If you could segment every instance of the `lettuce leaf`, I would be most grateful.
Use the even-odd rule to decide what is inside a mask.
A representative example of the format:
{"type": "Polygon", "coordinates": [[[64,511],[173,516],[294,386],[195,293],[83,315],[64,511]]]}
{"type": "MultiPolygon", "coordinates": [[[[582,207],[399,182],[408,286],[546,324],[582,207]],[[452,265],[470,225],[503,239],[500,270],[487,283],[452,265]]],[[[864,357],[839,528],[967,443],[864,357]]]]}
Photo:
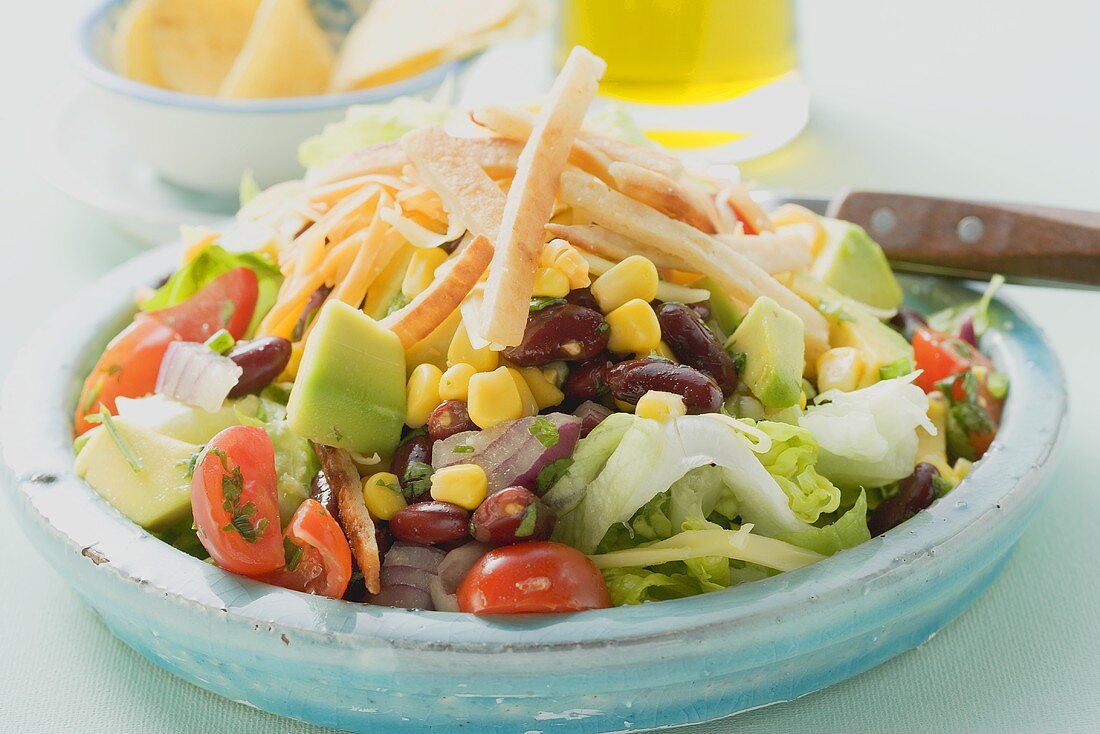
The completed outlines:
{"type": "Polygon", "coordinates": [[[820,448],[807,429],[778,422],[762,421],[755,425],[772,438],[771,448],[758,456],[760,460],[786,494],[792,511],[802,520],[811,524],[817,522],[820,516],[837,510],[841,501],[841,491],[827,479],[819,474],[815,468],[820,448]]]}
{"type": "Polygon", "coordinates": [[[838,551],[856,546],[871,538],[867,523],[867,500],[865,492],[861,492],[853,506],[832,524],[821,527],[814,527],[799,532],[783,534],[780,539],[797,546],[825,555],[831,555],[838,551]]]}
{"type": "Polygon", "coordinates": [[[454,108],[448,105],[415,97],[400,97],[384,104],[358,105],[350,107],[344,120],[326,125],[321,133],[306,140],[299,146],[298,154],[299,162],[307,169],[324,165],[348,153],[373,144],[395,140],[410,131],[422,127],[444,123],[456,114],[454,108]]]}
{"type": "Polygon", "coordinates": [[[142,311],[154,311],[170,307],[185,301],[219,276],[238,267],[248,267],[257,274],[259,289],[254,315],[245,336],[252,336],[262,319],[274,304],[283,279],[282,273],[277,266],[265,257],[255,252],[232,253],[217,245],[209,245],[179,269],[147,300],[141,306],[142,311]]]}
{"type": "Polygon", "coordinates": [[[584,438],[579,441],[572,457],[572,463],[562,477],[556,481],[542,499],[560,515],[571,512],[584,497],[587,487],[603,469],[609,458],[618,447],[624,435],[634,421],[634,416],[627,413],[614,413],[602,421],[584,438]]]}
{"type": "Polygon", "coordinates": [[[911,475],[915,465],[918,443],[916,429],[919,425],[934,436],[937,430],[927,416],[928,402],[926,394],[912,383],[916,373],[907,376],[881,381],[869,387],[851,392],[831,390],[819,395],[800,420],[799,425],[810,432],[821,449],[815,470],[842,489],[881,486],[911,475]]]}
{"type": "Polygon", "coordinates": [[[642,147],[655,147],[654,141],[647,137],[641,128],[629,113],[619,105],[607,105],[586,114],[583,127],[586,131],[616,139],[642,147]]]}

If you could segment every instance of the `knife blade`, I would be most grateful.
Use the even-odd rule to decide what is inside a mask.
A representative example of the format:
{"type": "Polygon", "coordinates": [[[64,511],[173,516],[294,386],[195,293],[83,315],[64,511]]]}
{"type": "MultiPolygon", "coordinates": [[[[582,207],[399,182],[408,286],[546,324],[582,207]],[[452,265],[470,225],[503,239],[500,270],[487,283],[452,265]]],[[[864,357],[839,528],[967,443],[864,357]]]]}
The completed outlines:
{"type": "Polygon", "coordinates": [[[1020,204],[1003,204],[882,192],[846,191],[835,197],[780,191],[764,191],[755,197],[768,210],[787,202],[798,204],[820,214],[850,221],[860,225],[881,245],[895,269],[973,279],[986,279],[998,272],[1015,283],[1091,288],[1100,287],[1100,213],[1020,204]]]}

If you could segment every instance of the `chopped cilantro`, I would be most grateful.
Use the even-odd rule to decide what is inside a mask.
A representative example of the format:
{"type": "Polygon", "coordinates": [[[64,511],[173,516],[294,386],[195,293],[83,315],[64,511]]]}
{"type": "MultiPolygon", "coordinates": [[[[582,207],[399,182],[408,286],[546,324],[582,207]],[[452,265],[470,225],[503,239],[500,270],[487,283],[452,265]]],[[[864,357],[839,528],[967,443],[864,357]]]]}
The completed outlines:
{"type": "Polygon", "coordinates": [[[735,352],[731,351],[729,353],[733,361],[736,370],[738,374],[742,374],[745,369],[747,358],[747,354],[743,352],[735,352]]]}
{"type": "Polygon", "coordinates": [[[559,440],[559,435],[558,430],[554,423],[544,417],[536,417],[529,428],[529,432],[546,448],[550,448],[556,445],[559,440]]]}
{"type": "Polygon", "coordinates": [[[605,333],[609,331],[610,327],[607,321],[601,321],[601,322],[596,329],[598,333],[605,333]]]}
{"type": "Polygon", "coordinates": [[[562,458],[551,463],[542,469],[538,474],[536,480],[536,487],[539,493],[544,493],[559,481],[573,463],[573,458],[562,458]]]}
{"type": "Polygon", "coordinates": [[[410,461],[407,467],[402,482],[402,494],[407,498],[414,498],[428,493],[431,488],[431,477],[434,472],[432,465],[418,461],[410,461]]]}
{"type": "Polygon", "coordinates": [[[528,505],[520,522],[514,532],[514,537],[519,538],[530,537],[535,531],[538,518],[537,505],[533,503],[528,505]]]}
{"type": "Polygon", "coordinates": [[[97,415],[89,418],[90,422],[96,422],[101,423],[116,446],[133,471],[137,473],[141,471],[143,467],[141,460],[132,447],[118,429],[106,407],[101,406],[100,411],[97,415]]]}
{"type": "Polygon", "coordinates": [[[453,447],[452,453],[461,454],[465,454],[472,453],[476,450],[473,446],[466,444],[460,444],[453,447]]]}
{"type": "Polygon", "coordinates": [[[304,549],[290,540],[289,538],[284,538],[283,542],[285,563],[286,569],[291,572],[295,571],[304,554],[304,549]]]}
{"type": "Polygon", "coordinates": [[[529,312],[534,313],[543,310],[552,306],[561,305],[567,302],[564,298],[543,296],[535,296],[530,299],[529,312]]]}
{"type": "Polygon", "coordinates": [[[387,315],[389,315],[408,305],[410,300],[401,290],[394,298],[391,302],[387,310],[387,315]]]}

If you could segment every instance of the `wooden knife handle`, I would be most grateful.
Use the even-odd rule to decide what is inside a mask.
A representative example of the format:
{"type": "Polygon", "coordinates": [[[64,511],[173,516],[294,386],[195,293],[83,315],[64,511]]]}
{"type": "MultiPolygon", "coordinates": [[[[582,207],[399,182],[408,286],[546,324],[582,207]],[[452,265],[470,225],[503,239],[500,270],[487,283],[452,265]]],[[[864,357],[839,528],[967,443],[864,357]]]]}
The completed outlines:
{"type": "Polygon", "coordinates": [[[967,271],[976,275],[998,273],[1017,278],[1061,281],[1096,286],[1100,285],[1100,213],[1024,205],[984,203],[962,200],[887,193],[855,191],[842,195],[830,210],[831,215],[860,224],[884,249],[889,258],[898,262],[967,271]]]}

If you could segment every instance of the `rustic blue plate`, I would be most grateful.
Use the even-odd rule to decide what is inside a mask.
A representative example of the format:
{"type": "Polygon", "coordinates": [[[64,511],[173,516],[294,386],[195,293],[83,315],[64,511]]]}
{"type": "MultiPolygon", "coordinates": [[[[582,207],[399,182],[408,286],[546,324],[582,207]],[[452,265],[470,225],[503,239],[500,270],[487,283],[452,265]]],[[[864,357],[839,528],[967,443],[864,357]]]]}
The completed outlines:
{"type": "MultiPolygon", "coordinates": [[[[991,310],[994,327],[984,345],[1013,383],[1004,423],[994,448],[957,490],[890,533],[810,567],[739,587],[686,600],[562,616],[488,620],[466,615],[393,610],[312,597],[242,579],[191,558],[160,542],[116,512],[72,473],[70,418],[81,381],[107,340],[131,317],[133,286],[153,282],[171,268],[179,252],[159,249],[118,268],[83,292],[47,323],[20,355],[4,390],[2,423],[11,507],[32,542],[120,638],[158,665],[206,689],[269,711],[313,723],[362,732],[584,732],[638,730],[704,721],[801,696],[860,673],[924,642],[969,606],[997,576],[1044,494],[1042,479],[1065,423],[1066,397],[1060,365],[1039,329],[1011,304],[999,299],[991,310]]],[[[913,306],[937,308],[975,297],[974,291],[944,280],[908,277],[903,280],[913,306]]]]}

